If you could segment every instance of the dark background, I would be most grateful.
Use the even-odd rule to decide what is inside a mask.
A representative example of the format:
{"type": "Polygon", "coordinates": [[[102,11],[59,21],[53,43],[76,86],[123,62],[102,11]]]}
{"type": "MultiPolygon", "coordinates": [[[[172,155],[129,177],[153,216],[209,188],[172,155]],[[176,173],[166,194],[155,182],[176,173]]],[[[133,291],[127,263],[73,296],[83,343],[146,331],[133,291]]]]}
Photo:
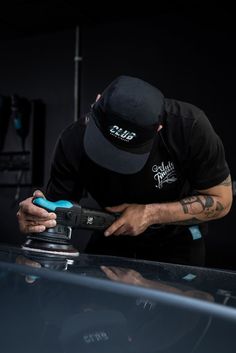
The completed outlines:
{"type": "MultiPolygon", "coordinates": [[[[36,188],[44,189],[49,175],[50,163],[55,143],[60,132],[74,120],[75,29],[79,24],[80,36],[80,55],[82,59],[79,68],[79,114],[85,114],[96,97],[112,79],[121,74],[137,76],[157,86],[166,96],[189,102],[198,106],[205,111],[224,144],[227,159],[233,180],[236,174],[236,163],[234,158],[235,136],[235,58],[235,22],[233,9],[228,6],[226,2],[220,6],[215,4],[207,8],[196,2],[189,4],[182,2],[156,2],[156,9],[143,4],[131,10],[126,9],[125,4],[113,4],[109,9],[96,4],[80,5],[75,1],[32,1],[13,0],[1,5],[0,20],[0,95],[11,95],[15,93],[31,99],[42,99],[46,106],[46,119],[45,140],[41,140],[45,150],[44,184],[20,188],[20,199],[15,201],[16,187],[0,187],[0,209],[1,241],[20,244],[25,237],[19,233],[16,217],[19,201],[31,195],[36,188]]],[[[236,269],[235,251],[236,243],[234,234],[235,220],[235,204],[225,218],[210,223],[210,232],[206,239],[207,247],[207,266],[236,269]]],[[[74,235],[81,251],[88,240],[89,232],[79,233],[75,230],[74,235]]],[[[83,200],[86,205],[95,205],[91,198],[83,200]]],[[[12,134],[11,143],[17,143],[18,136],[12,134]]]]}

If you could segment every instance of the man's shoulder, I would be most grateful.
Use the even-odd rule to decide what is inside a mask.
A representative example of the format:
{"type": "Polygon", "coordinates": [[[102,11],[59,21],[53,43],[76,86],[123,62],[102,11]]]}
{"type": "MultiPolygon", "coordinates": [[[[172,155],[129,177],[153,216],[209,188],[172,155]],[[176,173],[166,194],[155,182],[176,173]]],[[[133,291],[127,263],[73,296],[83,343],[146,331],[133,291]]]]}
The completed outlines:
{"type": "Polygon", "coordinates": [[[64,128],[59,135],[57,140],[56,147],[57,145],[57,150],[73,159],[74,155],[76,159],[78,155],[79,155],[84,152],[83,145],[83,138],[86,125],[82,124],[81,125],[81,121],[77,121],[71,123],[64,127],[64,128]]]}
{"type": "Polygon", "coordinates": [[[172,99],[166,98],[165,101],[165,112],[167,116],[179,118],[179,120],[185,120],[187,119],[191,121],[192,119],[192,122],[199,119],[200,117],[204,115],[204,114],[203,110],[198,107],[194,104],[183,101],[172,99]]]}
{"type": "Polygon", "coordinates": [[[196,123],[204,114],[202,110],[196,106],[187,102],[171,99],[165,99],[165,115],[163,123],[163,128],[162,133],[166,143],[179,160],[186,160],[187,156],[188,149],[190,144],[192,132],[194,127],[196,123]]]}
{"type": "Polygon", "coordinates": [[[63,142],[64,140],[77,141],[78,143],[78,139],[82,138],[83,135],[85,130],[86,124],[82,122],[84,121],[79,120],[74,122],[73,122],[64,127],[64,128],[61,132],[59,137],[63,142]]]}

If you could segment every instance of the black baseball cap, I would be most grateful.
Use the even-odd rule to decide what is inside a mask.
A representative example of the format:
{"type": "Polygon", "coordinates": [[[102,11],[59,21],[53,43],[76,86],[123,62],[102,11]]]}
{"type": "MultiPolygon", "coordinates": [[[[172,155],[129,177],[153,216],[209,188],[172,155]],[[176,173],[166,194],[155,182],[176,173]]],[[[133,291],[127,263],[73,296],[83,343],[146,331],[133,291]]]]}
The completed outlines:
{"type": "Polygon", "coordinates": [[[92,105],[89,121],[84,136],[84,145],[85,151],[90,159],[100,166],[112,171],[123,174],[134,174],[141,170],[144,166],[149,156],[157,130],[162,118],[164,109],[164,97],[160,90],[139,78],[122,75],[111,82],[102,93],[100,98],[92,105]]]}

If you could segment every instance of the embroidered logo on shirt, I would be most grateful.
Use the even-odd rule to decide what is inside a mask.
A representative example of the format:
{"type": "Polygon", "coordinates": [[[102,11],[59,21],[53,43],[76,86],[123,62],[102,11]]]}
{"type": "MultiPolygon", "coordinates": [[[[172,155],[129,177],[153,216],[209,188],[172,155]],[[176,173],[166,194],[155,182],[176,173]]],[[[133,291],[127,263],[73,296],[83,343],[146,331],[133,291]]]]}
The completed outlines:
{"type": "Polygon", "coordinates": [[[155,173],[154,176],[154,180],[158,183],[154,186],[157,187],[159,189],[161,189],[162,188],[164,183],[172,183],[176,181],[177,179],[176,173],[173,162],[168,161],[167,165],[165,165],[163,161],[161,164],[162,165],[153,165],[152,170],[153,173],[155,173]]]}

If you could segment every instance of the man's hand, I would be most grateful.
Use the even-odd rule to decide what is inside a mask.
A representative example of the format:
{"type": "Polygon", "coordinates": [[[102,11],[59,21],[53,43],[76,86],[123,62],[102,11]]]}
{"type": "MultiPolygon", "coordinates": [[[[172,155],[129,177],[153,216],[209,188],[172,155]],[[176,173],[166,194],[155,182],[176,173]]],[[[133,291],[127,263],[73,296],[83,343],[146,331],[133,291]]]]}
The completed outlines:
{"type": "Polygon", "coordinates": [[[122,282],[128,284],[140,285],[145,284],[145,280],[140,273],[134,270],[130,269],[114,267],[115,266],[106,267],[108,266],[101,266],[101,270],[105,273],[108,278],[114,281],[122,282]]]}
{"type": "Polygon", "coordinates": [[[40,190],[36,190],[33,195],[33,196],[26,199],[19,204],[19,209],[17,215],[20,231],[23,233],[32,233],[43,232],[47,228],[54,227],[56,224],[56,214],[47,212],[46,210],[33,204],[32,201],[35,197],[44,197],[44,195],[40,190]]]}
{"type": "Polygon", "coordinates": [[[148,214],[147,205],[135,204],[123,204],[118,206],[112,207],[107,207],[106,210],[110,212],[122,213],[120,217],[106,230],[104,234],[105,236],[114,235],[127,235],[136,236],[144,232],[150,225],[150,223],[148,214]]]}

